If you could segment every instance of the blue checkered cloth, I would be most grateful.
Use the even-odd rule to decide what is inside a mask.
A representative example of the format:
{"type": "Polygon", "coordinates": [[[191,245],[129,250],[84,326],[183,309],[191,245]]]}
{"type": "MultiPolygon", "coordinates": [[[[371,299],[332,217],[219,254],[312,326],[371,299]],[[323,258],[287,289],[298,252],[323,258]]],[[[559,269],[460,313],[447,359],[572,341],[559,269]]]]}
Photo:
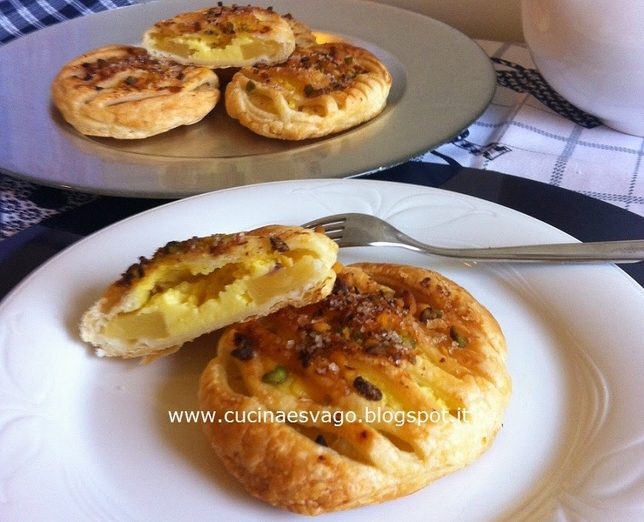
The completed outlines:
{"type": "Polygon", "coordinates": [[[0,0],[0,46],[16,38],[62,21],[93,13],[131,5],[136,3],[132,0],[0,0]]]}

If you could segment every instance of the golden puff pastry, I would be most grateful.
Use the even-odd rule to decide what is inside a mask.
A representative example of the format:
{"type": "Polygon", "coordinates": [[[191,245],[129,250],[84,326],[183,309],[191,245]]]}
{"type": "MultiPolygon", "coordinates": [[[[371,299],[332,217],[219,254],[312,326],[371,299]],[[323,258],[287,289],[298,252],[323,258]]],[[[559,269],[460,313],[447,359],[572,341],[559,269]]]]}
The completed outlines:
{"type": "Polygon", "coordinates": [[[295,48],[295,37],[288,21],[270,9],[251,6],[224,6],[220,3],[214,7],[180,14],[167,20],[159,21],[145,32],[143,38],[143,46],[153,55],[172,59],[180,63],[203,65],[213,68],[241,67],[261,63],[274,64],[285,60],[295,48]]]}
{"type": "Polygon", "coordinates": [[[381,264],[362,264],[340,270],[332,293],[320,302],[300,308],[286,307],[266,317],[231,326],[221,335],[217,355],[202,373],[199,396],[201,410],[215,412],[218,420],[204,425],[207,438],[226,468],[255,496],[271,504],[300,514],[315,515],[381,502],[412,493],[431,482],[472,462],[492,444],[511,396],[511,381],[505,365],[506,344],[497,320],[465,290],[436,272],[408,266],[381,264]]]}
{"type": "Polygon", "coordinates": [[[271,225],[247,232],[223,234],[172,242],[161,248],[150,259],[142,258],[122,275],[82,317],[80,328],[81,338],[96,347],[99,356],[145,357],[149,360],[174,352],[183,344],[199,336],[235,322],[265,315],[287,305],[301,306],[321,299],[331,291],[335,278],[334,266],[338,249],[337,244],[322,234],[298,227],[271,225]]]}
{"type": "Polygon", "coordinates": [[[227,86],[225,94],[225,106],[229,115],[254,132],[267,137],[289,140],[298,140],[321,137],[354,127],[377,116],[385,107],[392,82],[391,76],[385,65],[374,55],[367,50],[344,43],[335,42],[297,47],[285,63],[272,66],[261,65],[242,68],[227,86]]]}
{"type": "Polygon", "coordinates": [[[143,48],[123,45],[115,45],[93,50],[67,63],[53,80],[51,88],[53,100],[65,120],[83,134],[94,136],[124,139],[139,139],[159,134],[180,126],[193,124],[201,120],[214,108],[220,97],[219,81],[215,73],[208,68],[182,65],[151,57],[143,48]]]}
{"type": "Polygon", "coordinates": [[[294,35],[296,47],[306,47],[317,43],[316,37],[309,25],[293,17],[291,13],[282,16],[289,23],[294,35]]]}

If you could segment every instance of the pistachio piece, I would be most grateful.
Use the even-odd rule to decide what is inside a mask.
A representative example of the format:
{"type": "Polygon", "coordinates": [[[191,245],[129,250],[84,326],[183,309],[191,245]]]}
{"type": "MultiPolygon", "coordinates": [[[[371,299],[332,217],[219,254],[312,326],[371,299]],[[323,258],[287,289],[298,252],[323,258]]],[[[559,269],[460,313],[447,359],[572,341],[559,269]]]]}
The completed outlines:
{"type": "Polygon", "coordinates": [[[278,365],[274,369],[267,373],[262,376],[262,382],[268,384],[277,385],[285,382],[288,376],[288,372],[284,366],[278,365]]]}
{"type": "Polygon", "coordinates": [[[452,326],[450,329],[450,337],[456,344],[459,348],[463,348],[468,344],[468,340],[465,334],[456,326],[452,326]]]}

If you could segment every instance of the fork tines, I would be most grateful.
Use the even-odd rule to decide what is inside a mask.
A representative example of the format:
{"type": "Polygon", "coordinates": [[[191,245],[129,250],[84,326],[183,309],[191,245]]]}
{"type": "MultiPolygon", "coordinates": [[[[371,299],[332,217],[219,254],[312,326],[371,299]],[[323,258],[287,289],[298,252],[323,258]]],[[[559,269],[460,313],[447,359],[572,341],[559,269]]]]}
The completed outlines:
{"type": "Polygon", "coordinates": [[[322,229],[329,238],[336,240],[342,237],[342,231],[344,230],[344,226],[347,219],[347,216],[343,214],[338,214],[336,215],[328,216],[311,221],[302,225],[303,228],[316,229],[322,229]]]}

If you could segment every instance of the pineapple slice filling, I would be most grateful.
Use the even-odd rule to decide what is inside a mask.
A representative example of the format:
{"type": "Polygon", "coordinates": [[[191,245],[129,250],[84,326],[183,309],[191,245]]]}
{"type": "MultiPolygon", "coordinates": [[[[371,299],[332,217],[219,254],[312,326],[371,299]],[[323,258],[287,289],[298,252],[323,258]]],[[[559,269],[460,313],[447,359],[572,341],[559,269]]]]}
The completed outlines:
{"type": "Polygon", "coordinates": [[[146,339],[160,339],[190,334],[194,332],[204,333],[212,330],[210,325],[218,323],[223,316],[234,322],[242,319],[250,307],[266,307],[267,303],[280,301],[288,294],[301,295],[306,282],[319,279],[320,270],[326,270],[318,259],[304,251],[293,250],[287,253],[223,266],[208,273],[179,273],[175,270],[168,273],[156,284],[157,291],[151,291],[149,297],[137,310],[117,315],[105,325],[104,333],[111,337],[125,340],[146,339]]]}
{"type": "Polygon", "coordinates": [[[226,45],[222,47],[216,35],[210,37],[206,35],[194,36],[176,36],[171,39],[154,38],[154,46],[159,50],[189,59],[206,61],[229,62],[236,62],[246,60],[258,56],[273,55],[281,49],[281,45],[274,41],[257,40],[245,35],[235,37],[226,45]]]}

